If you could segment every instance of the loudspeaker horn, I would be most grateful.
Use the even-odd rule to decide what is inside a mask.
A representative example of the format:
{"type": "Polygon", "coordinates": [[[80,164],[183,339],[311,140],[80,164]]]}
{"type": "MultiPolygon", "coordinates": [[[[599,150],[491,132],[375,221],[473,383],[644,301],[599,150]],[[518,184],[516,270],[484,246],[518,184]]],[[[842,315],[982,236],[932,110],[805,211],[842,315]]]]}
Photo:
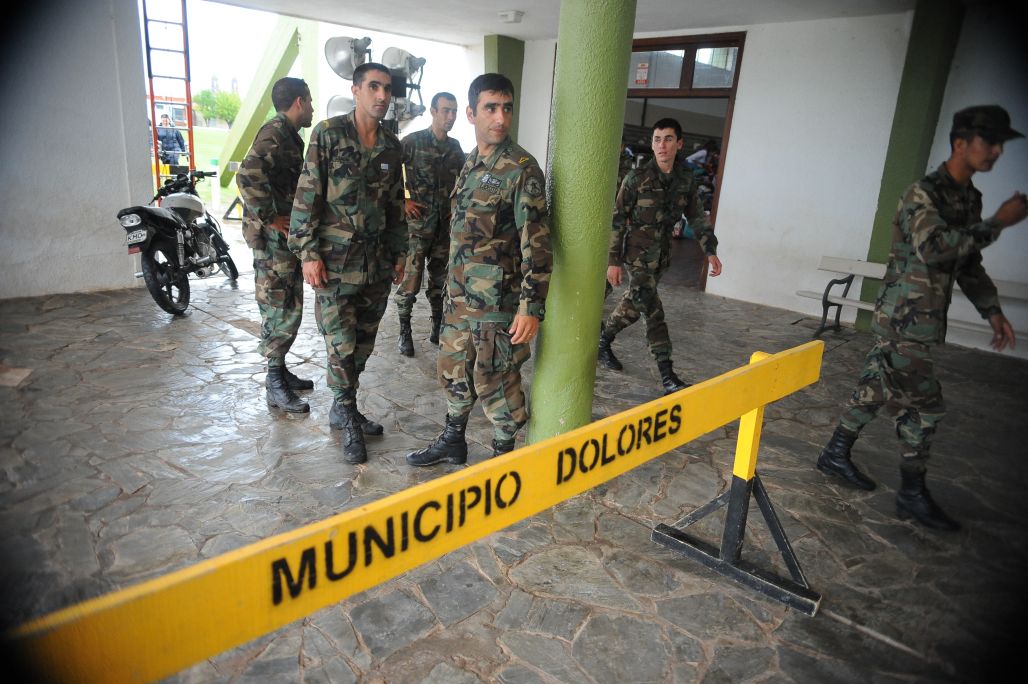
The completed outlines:
{"type": "Polygon", "coordinates": [[[341,95],[336,95],[331,97],[326,106],[326,113],[328,118],[345,115],[354,109],[354,100],[349,97],[341,95]]]}
{"type": "Polygon", "coordinates": [[[325,44],[325,54],[329,65],[335,73],[345,79],[352,80],[354,69],[368,60],[368,47],[371,43],[371,39],[367,37],[359,39],[343,36],[330,38],[325,44]]]}

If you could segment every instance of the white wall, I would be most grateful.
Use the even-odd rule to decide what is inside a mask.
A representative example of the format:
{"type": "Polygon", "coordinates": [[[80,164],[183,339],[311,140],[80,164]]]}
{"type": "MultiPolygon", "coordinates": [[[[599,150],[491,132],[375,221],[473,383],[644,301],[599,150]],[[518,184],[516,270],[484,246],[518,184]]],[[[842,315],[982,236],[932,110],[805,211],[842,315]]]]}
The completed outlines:
{"type": "Polygon", "coordinates": [[[547,155],[549,143],[549,127],[556,44],[555,40],[525,41],[522,80],[522,93],[520,93],[518,143],[534,156],[543,168],[547,168],[547,155]]]}
{"type": "Polygon", "coordinates": [[[0,147],[4,156],[0,174],[0,298],[127,287],[134,284],[134,261],[125,253],[124,232],[114,217],[119,209],[151,198],[147,120],[138,17],[135,0],[83,0],[72,3],[37,3],[42,9],[25,9],[5,28],[0,78],[8,93],[0,107],[0,147]]]}
{"type": "Polygon", "coordinates": [[[725,273],[707,281],[708,292],[820,316],[820,302],[796,297],[796,289],[822,290],[828,278],[816,269],[821,254],[866,259],[912,17],[911,13],[868,17],[773,24],[748,28],[720,197],[716,229],[725,273]]]}
{"type": "MultiPolygon", "coordinates": [[[[965,107],[978,104],[1000,104],[1011,114],[1014,129],[1028,134],[1028,55],[1023,46],[1023,27],[1010,20],[1009,11],[1001,4],[972,5],[968,7],[948,81],[928,167],[934,169],[949,156],[948,134],[951,127],[953,113],[965,107]]],[[[983,216],[991,216],[1001,203],[1016,191],[1028,192],[1028,139],[1017,139],[1007,143],[1004,156],[998,161],[992,172],[976,175],[972,182],[983,194],[983,216]]],[[[1028,221],[1004,231],[997,243],[982,251],[985,268],[994,279],[1028,283],[1028,221]]],[[[1014,354],[1028,359],[1028,302],[1005,299],[1001,297],[1001,303],[1017,334],[1020,343],[1014,354]]],[[[987,331],[974,332],[951,326],[947,341],[987,349],[990,336],[987,331]]],[[[956,290],[950,313],[950,320],[984,323],[968,300],[956,290]]]]}

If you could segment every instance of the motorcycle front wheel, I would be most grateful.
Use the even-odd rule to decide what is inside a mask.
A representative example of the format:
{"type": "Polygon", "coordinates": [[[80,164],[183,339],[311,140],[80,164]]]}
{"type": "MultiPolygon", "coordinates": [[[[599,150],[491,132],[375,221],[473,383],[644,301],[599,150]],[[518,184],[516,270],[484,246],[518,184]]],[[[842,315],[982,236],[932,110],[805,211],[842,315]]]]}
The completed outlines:
{"type": "Polygon", "coordinates": [[[144,253],[141,258],[143,278],[149,292],[157,304],[165,311],[174,315],[182,315],[189,305],[190,293],[188,275],[176,267],[175,247],[165,242],[153,242],[144,253]]]}
{"type": "Polygon", "coordinates": [[[219,263],[222,270],[228,277],[232,281],[236,281],[239,274],[238,270],[232,258],[229,253],[229,248],[226,242],[220,233],[212,230],[211,235],[212,242],[219,256],[219,263]]]}

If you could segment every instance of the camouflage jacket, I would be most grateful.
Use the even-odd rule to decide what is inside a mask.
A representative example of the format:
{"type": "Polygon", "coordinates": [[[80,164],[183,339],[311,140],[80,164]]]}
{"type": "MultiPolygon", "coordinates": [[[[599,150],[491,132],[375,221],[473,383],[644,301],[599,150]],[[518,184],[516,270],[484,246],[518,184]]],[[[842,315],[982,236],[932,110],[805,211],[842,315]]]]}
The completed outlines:
{"type": "Polygon", "coordinates": [[[448,225],[450,216],[450,195],[465,159],[458,140],[448,137],[442,141],[437,140],[430,128],[406,135],[402,141],[407,190],[411,199],[428,207],[422,213],[422,218],[408,221],[411,234],[429,233],[424,237],[431,237],[439,224],[448,225]]]}
{"type": "Polygon", "coordinates": [[[383,127],[379,127],[375,147],[369,150],[362,147],[352,113],[320,122],[313,130],[293,204],[290,224],[289,247],[303,262],[322,260],[326,266],[330,285],[356,291],[358,286],[392,279],[394,265],[403,261],[407,248],[407,230],[403,212],[402,149],[397,137],[383,127]]]}
{"type": "Polygon", "coordinates": [[[545,196],[544,176],[535,159],[508,137],[487,157],[480,157],[476,147],[469,154],[452,193],[452,212],[447,290],[447,309],[463,317],[484,321],[511,322],[515,315],[530,315],[542,319],[552,265],[549,216],[545,196]]]}
{"type": "Polygon", "coordinates": [[[716,255],[717,241],[698,196],[698,185],[692,173],[676,164],[670,173],[663,174],[652,158],[648,163],[627,173],[616,198],[608,259],[608,266],[624,265],[653,271],[667,267],[670,261],[670,241],[672,229],[682,215],[686,216],[701,246],[708,255],[716,255]]]}
{"type": "Polygon", "coordinates": [[[236,174],[236,182],[243,205],[243,217],[242,226],[244,238],[251,248],[262,249],[266,244],[263,226],[271,222],[276,216],[290,216],[296,188],[303,162],[303,142],[297,130],[283,113],[279,113],[260,128],[251,147],[244,158],[236,174]]]}
{"type": "Polygon", "coordinates": [[[959,186],[942,164],[939,169],[911,185],[902,198],[892,224],[892,246],[886,273],[878,293],[873,323],[873,332],[887,339],[913,341],[931,344],[945,342],[947,315],[955,280],[984,318],[1001,311],[996,288],[984,269],[980,250],[997,239],[1002,227],[994,221],[981,219],[981,193],[970,183],[965,187],[959,186]]]}

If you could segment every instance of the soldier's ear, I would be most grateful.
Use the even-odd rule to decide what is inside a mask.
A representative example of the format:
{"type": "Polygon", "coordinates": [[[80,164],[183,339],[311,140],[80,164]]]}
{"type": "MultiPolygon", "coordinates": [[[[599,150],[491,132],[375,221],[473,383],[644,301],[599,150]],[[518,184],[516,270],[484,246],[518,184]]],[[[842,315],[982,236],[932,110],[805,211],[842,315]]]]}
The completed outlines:
{"type": "Polygon", "coordinates": [[[466,115],[469,123],[474,123],[474,111],[469,104],[466,108],[466,115]]]}

